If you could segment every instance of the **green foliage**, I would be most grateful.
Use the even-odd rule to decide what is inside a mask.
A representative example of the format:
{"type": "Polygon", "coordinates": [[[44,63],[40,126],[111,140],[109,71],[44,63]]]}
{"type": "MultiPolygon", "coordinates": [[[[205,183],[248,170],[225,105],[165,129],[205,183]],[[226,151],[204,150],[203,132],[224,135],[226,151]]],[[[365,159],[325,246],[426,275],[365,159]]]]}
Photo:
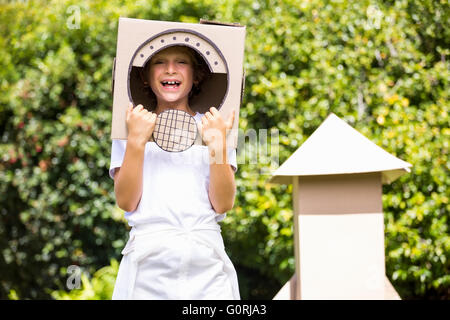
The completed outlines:
{"type": "Polygon", "coordinates": [[[49,298],[44,288],[63,289],[66,275],[61,273],[61,269],[76,263],[92,273],[113,258],[118,258],[126,239],[126,228],[117,215],[111,181],[106,174],[109,166],[111,109],[110,86],[112,57],[115,53],[116,24],[105,25],[104,21],[117,21],[119,15],[111,8],[98,14],[100,7],[80,5],[82,20],[79,29],[69,29],[66,24],[70,2],[55,1],[42,12],[43,1],[1,5],[1,28],[0,67],[1,71],[0,124],[1,131],[0,196],[0,268],[2,275],[0,294],[3,298],[13,288],[21,298],[49,298]],[[101,29],[93,27],[103,25],[101,29]]]}
{"type": "MultiPolygon", "coordinates": [[[[248,26],[246,57],[246,93],[241,114],[240,126],[245,130],[252,128],[278,128],[280,132],[280,164],[301,145],[332,111],[384,149],[413,165],[413,170],[391,185],[383,186],[383,200],[386,224],[386,243],[387,273],[402,298],[449,298],[449,265],[450,239],[448,235],[448,187],[450,180],[448,173],[449,109],[449,34],[448,23],[450,11],[447,1],[397,1],[393,2],[371,1],[267,1],[250,4],[240,1],[235,13],[238,21],[248,26]]],[[[268,277],[278,279],[282,285],[291,276],[293,268],[291,227],[292,223],[291,188],[268,186],[261,165],[241,165],[238,186],[238,204],[230,215],[227,232],[228,246],[234,260],[249,267],[257,265],[260,272],[268,277]]]]}
{"type": "MultiPolygon", "coordinates": [[[[110,289],[74,291],[64,296],[67,266],[77,264],[89,274],[118,258],[126,240],[126,229],[121,212],[115,205],[112,180],[108,177],[111,115],[111,68],[116,46],[118,16],[171,21],[196,22],[201,18],[240,23],[247,26],[245,66],[246,72],[246,89],[240,116],[240,129],[279,129],[279,156],[281,165],[308,137],[332,111],[384,149],[413,165],[412,172],[382,188],[386,227],[386,273],[403,299],[448,299],[450,289],[448,218],[449,207],[448,140],[450,32],[448,26],[450,11],[448,1],[423,0],[373,1],[315,0],[310,1],[242,0],[199,1],[187,0],[143,1],[103,1],[72,1],[18,1],[0,6],[0,246],[0,298],[109,298],[110,289]],[[75,13],[69,9],[73,4],[80,10],[79,28],[69,29],[75,13]]],[[[293,256],[291,186],[268,186],[269,173],[276,169],[268,163],[251,164],[239,163],[235,207],[224,221],[222,228],[227,250],[237,269],[243,298],[272,298],[294,271],[293,256]]]]}

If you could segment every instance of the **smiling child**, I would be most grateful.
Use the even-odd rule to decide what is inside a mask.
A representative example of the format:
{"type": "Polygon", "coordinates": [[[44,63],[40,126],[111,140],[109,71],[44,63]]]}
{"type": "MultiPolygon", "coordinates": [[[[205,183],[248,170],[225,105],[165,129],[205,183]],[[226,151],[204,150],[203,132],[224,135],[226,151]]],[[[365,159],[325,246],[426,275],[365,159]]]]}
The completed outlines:
{"type": "Polygon", "coordinates": [[[128,107],[126,119],[128,131],[128,140],[113,140],[110,170],[110,175],[114,180],[114,189],[118,206],[124,210],[126,219],[131,227],[130,237],[124,250],[112,299],[240,299],[237,277],[233,264],[225,252],[219,224],[229,210],[233,207],[236,189],[234,175],[236,168],[236,149],[227,148],[226,135],[234,120],[234,113],[226,121],[214,106],[203,115],[193,110],[190,105],[191,98],[198,90],[199,85],[207,79],[194,50],[184,46],[171,46],[155,54],[143,69],[143,80],[149,87],[156,100],[156,106],[152,112],[142,105],[128,107]],[[166,152],[157,147],[155,142],[148,142],[155,127],[157,114],[169,109],[182,110],[193,116],[197,123],[205,145],[195,145],[182,152],[166,152]]]}

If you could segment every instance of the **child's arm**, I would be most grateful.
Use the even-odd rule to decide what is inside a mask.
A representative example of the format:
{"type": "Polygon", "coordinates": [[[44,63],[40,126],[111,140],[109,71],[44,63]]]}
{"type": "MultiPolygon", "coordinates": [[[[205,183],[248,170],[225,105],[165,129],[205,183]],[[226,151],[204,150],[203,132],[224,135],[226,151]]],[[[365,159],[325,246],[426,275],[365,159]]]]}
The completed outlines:
{"type": "Polygon", "coordinates": [[[235,194],[236,190],[234,175],[234,172],[230,165],[226,163],[226,148],[222,149],[224,161],[224,164],[210,163],[210,173],[209,196],[212,205],[215,211],[219,214],[224,213],[232,209],[234,205],[235,194]]]}
{"type": "Polygon", "coordinates": [[[234,111],[229,119],[225,122],[216,108],[212,107],[205,115],[202,119],[202,135],[208,147],[210,156],[210,171],[209,198],[216,213],[221,214],[232,209],[234,202],[236,190],[234,175],[234,171],[228,163],[227,155],[226,136],[226,131],[231,129],[234,119],[234,111]]]}
{"type": "Polygon", "coordinates": [[[137,207],[141,198],[142,193],[143,175],[143,166],[145,146],[153,131],[156,120],[156,114],[147,111],[140,105],[133,109],[131,103],[127,111],[126,119],[128,130],[128,139],[123,162],[121,168],[116,170],[114,177],[114,188],[117,205],[122,209],[128,212],[134,211],[137,207]]]}

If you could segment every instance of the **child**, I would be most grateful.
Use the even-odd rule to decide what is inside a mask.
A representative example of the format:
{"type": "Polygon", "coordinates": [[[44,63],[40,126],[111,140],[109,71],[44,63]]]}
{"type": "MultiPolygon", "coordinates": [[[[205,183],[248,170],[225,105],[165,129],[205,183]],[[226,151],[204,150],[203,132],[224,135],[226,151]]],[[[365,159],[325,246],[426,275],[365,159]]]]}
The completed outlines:
{"type": "Polygon", "coordinates": [[[128,140],[113,140],[110,170],[110,175],[114,180],[114,189],[118,206],[126,211],[125,216],[131,228],[129,240],[124,248],[112,299],[240,299],[237,277],[234,267],[225,250],[218,223],[233,206],[235,193],[236,150],[226,147],[226,130],[231,129],[235,114],[225,121],[214,107],[204,115],[190,109],[189,102],[193,88],[197,89],[204,78],[193,49],[182,46],[173,46],[159,52],[152,57],[144,75],[157,102],[154,112],[149,111],[141,105],[128,107],[126,119],[128,130],[128,140]],[[193,116],[199,125],[200,131],[206,146],[195,145],[182,152],[167,152],[162,150],[153,142],[148,142],[154,129],[157,114],[169,108],[183,110],[193,116]]]}

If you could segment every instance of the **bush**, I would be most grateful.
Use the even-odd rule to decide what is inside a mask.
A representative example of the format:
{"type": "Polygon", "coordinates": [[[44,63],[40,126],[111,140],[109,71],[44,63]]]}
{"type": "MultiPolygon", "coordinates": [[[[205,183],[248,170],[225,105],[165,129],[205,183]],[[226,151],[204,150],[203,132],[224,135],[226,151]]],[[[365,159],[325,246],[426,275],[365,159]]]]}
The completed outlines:
{"type": "MultiPolygon", "coordinates": [[[[247,26],[245,67],[247,76],[244,100],[240,114],[240,129],[278,129],[280,134],[279,158],[280,164],[308,138],[331,111],[335,113],[384,149],[413,165],[413,172],[382,188],[386,227],[386,258],[387,274],[403,299],[449,299],[448,184],[448,143],[450,132],[448,126],[449,48],[449,2],[431,0],[371,1],[365,0],[356,2],[318,0],[308,1],[203,1],[179,0],[139,2],[102,0],[79,3],[74,1],[34,1],[3,3],[0,10],[0,148],[0,298],[63,298],[63,293],[52,296],[51,292],[65,290],[67,266],[80,265],[88,275],[109,263],[110,259],[120,259],[120,252],[127,238],[122,212],[115,205],[112,180],[108,176],[110,152],[111,98],[111,69],[116,47],[117,24],[119,16],[172,21],[196,22],[201,18],[223,21],[237,21],[247,26]]],[[[292,231],[291,186],[268,186],[267,181],[275,167],[267,164],[240,163],[236,177],[238,190],[235,207],[224,221],[222,229],[227,250],[237,269],[243,298],[272,298],[294,271],[292,231]]]]}

